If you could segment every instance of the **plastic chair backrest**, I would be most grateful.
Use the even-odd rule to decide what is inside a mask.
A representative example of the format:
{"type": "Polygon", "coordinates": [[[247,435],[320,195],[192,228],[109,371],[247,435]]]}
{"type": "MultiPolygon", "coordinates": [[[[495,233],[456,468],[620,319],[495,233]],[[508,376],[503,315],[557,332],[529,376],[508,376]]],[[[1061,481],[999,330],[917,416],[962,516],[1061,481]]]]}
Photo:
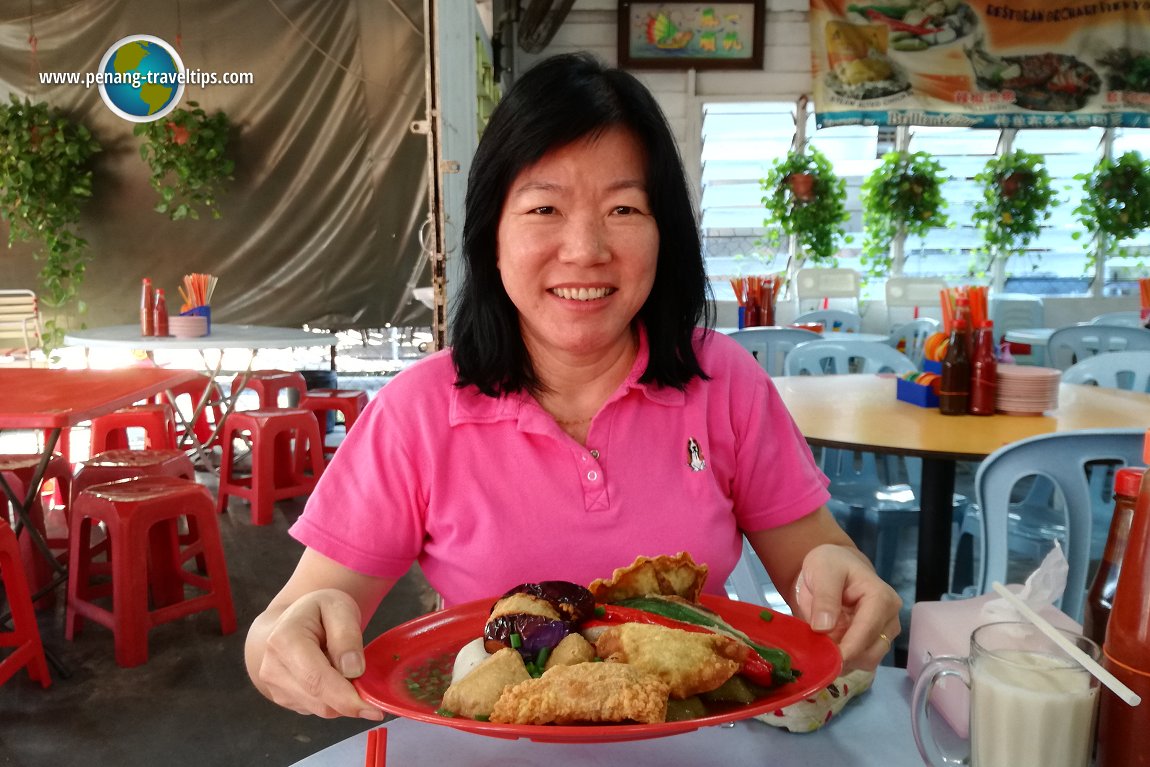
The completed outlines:
{"type": "Polygon", "coordinates": [[[1051,336],[1047,344],[1047,361],[1050,366],[1065,371],[1076,363],[1093,356],[1118,351],[1150,351],[1150,330],[1109,325],[1077,325],[1057,329],[1051,336]]]}
{"type": "Polygon", "coordinates": [[[798,345],[787,354],[784,367],[785,376],[892,372],[899,374],[916,371],[918,366],[906,356],[883,342],[820,340],[798,345]]]}
{"type": "Polygon", "coordinates": [[[784,361],[787,354],[798,345],[807,342],[821,340],[821,335],[808,330],[791,328],[767,327],[743,329],[730,333],[730,337],[738,342],[755,356],[759,364],[769,375],[776,376],[783,375],[784,361]]]}
{"type": "Polygon", "coordinates": [[[908,319],[922,317],[924,313],[929,312],[931,316],[939,316],[941,312],[940,303],[940,292],[948,289],[947,281],[939,278],[890,277],[886,280],[885,293],[888,321],[895,322],[896,316],[908,319]],[[896,312],[900,309],[911,311],[896,312]]]}
{"type": "Polygon", "coordinates": [[[1134,391],[1144,393],[1150,392],[1150,351],[1125,351],[1102,354],[1084,359],[1072,366],[1063,373],[1061,380],[1066,383],[1089,385],[1134,391]]]}
{"type": "Polygon", "coordinates": [[[825,331],[857,332],[861,330],[862,320],[861,316],[854,312],[834,309],[821,309],[803,313],[795,317],[792,321],[795,324],[809,323],[813,322],[822,323],[825,331]]]}
{"type": "Polygon", "coordinates": [[[743,537],[741,556],[725,584],[726,591],[738,601],[765,606],[771,605],[768,595],[777,592],[761,561],[745,537],[743,537]]]}
{"type": "Polygon", "coordinates": [[[1065,504],[1067,538],[1065,552],[1070,567],[1060,609],[1078,620],[1082,609],[1090,560],[1093,517],[1087,463],[1103,461],[1124,465],[1141,465],[1145,429],[1101,429],[1047,434],[1029,438],[1004,446],[982,461],[975,476],[976,496],[982,510],[984,530],[980,540],[979,572],[975,581],[979,593],[986,593],[994,581],[1007,582],[1009,521],[1011,493],[1018,481],[1030,477],[1042,477],[1057,488],[1065,504]]]}
{"type": "Polygon", "coordinates": [[[941,325],[939,321],[929,318],[920,318],[901,325],[893,330],[886,342],[888,346],[900,351],[904,354],[914,363],[920,366],[924,357],[924,350],[926,339],[934,333],[939,332],[941,325]]]}
{"type": "Polygon", "coordinates": [[[1011,329],[1044,327],[1044,306],[1041,297],[1020,293],[999,293],[991,296],[989,300],[989,318],[993,321],[996,342],[1000,342],[1003,334],[1011,329]]]}
{"type": "Polygon", "coordinates": [[[0,290],[0,349],[12,347],[13,351],[21,351],[30,360],[31,351],[42,347],[42,332],[36,294],[32,290],[20,289],[0,290]]]}
{"type": "Polygon", "coordinates": [[[795,277],[795,291],[800,307],[805,300],[818,300],[836,298],[853,299],[857,308],[861,290],[861,275],[853,269],[839,268],[806,268],[798,270],[795,277]]]}
{"type": "Polygon", "coordinates": [[[1145,326],[1139,311],[1124,311],[1099,314],[1090,320],[1088,324],[1103,325],[1111,325],[1140,328],[1145,326]]]}

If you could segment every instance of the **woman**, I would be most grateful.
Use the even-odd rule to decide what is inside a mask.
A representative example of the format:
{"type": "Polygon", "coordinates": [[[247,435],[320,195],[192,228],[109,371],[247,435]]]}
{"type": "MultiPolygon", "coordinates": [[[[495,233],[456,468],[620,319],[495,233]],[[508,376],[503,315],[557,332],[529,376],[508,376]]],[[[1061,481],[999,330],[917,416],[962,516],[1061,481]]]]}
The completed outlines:
{"type": "Polygon", "coordinates": [[[826,510],[826,482],[769,380],[747,353],[730,339],[695,328],[705,317],[707,288],[695,218],[674,140],[654,99],[634,77],[579,54],[546,59],[520,78],[495,111],[476,152],[469,180],[464,235],[465,278],[454,322],[454,347],[409,368],[379,393],[343,444],[291,531],[307,547],[293,576],[251,628],[246,648],[249,672],[262,693],[285,707],[322,716],[382,717],[347,682],[363,672],[362,628],[394,582],[416,561],[447,606],[496,595],[519,583],[560,578],[585,584],[640,556],[687,551],[710,568],[709,592],[720,593],[747,537],[796,613],[837,640],[848,666],[876,666],[898,631],[899,597],[880,579],[826,510]]]}

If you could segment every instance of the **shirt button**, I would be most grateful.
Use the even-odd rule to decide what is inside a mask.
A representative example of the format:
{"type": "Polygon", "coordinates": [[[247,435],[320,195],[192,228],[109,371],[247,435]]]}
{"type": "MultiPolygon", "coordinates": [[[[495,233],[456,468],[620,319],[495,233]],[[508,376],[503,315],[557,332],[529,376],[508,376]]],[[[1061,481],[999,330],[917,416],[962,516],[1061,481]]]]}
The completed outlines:
{"type": "Polygon", "coordinates": [[[590,450],[590,454],[595,460],[599,459],[600,454],[598,450],[594,449],[590,450]]]}
{"type": "Polygon", "coordinates": [[[593,470],[588,472],[586,476],[588,480],[593,481],[597,480],[598,476],[597,472],[593,470]]]}

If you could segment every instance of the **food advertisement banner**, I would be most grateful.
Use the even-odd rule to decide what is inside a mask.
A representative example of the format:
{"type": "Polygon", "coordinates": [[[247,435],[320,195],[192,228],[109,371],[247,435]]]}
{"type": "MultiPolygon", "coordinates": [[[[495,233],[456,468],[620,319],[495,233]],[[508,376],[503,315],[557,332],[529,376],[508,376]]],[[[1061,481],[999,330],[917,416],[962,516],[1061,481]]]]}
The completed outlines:
{"type": "Polygon", "coordinates": [[[872,3],[847,0],[812,0],[810,17],[816,120],[819,128],[845,124],[910,125],[941,125],[995,128],[1066,128],[1096,126],[1150,127],[1150,0],[878,0],[872,3]]]}

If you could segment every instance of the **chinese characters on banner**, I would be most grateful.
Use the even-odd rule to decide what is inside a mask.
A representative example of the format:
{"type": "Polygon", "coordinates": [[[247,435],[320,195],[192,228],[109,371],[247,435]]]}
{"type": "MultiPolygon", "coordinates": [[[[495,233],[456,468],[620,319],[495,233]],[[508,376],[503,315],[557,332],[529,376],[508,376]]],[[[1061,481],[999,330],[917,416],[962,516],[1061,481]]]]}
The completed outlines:
{"type": "Polygon", "coordinates": [[[810,18],[814,99],[818,128],[847,124],[897,125],[902,124],[1002,128],[1043,128],[1103,126],[1150,127],[1150,0],[879,0],[873,3],[851,0],[812,0],[810,18]]]}

